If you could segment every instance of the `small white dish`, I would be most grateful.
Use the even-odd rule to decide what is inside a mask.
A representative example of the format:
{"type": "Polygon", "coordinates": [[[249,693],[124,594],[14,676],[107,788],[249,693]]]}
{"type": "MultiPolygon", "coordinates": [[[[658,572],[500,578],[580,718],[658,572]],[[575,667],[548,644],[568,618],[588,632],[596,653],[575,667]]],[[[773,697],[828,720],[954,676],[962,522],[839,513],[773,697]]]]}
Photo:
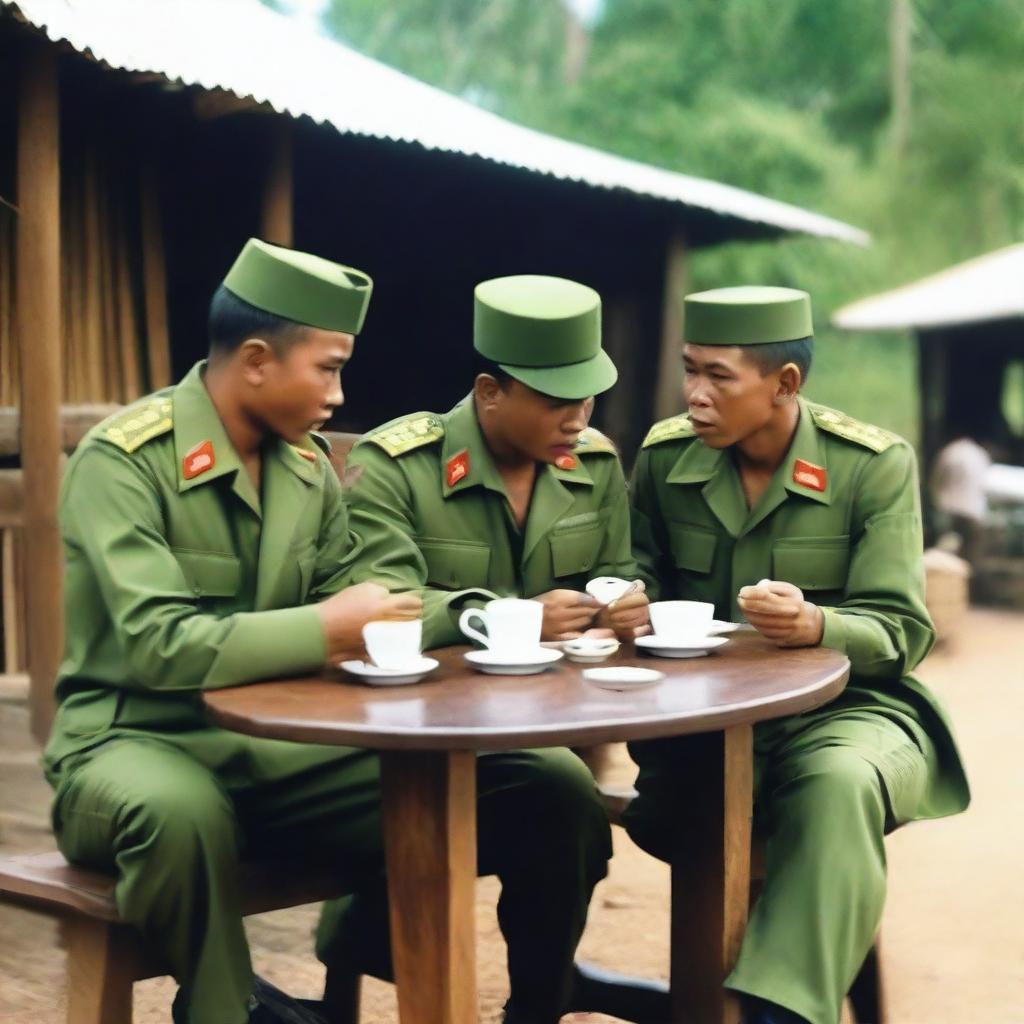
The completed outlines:
{"type": "Polygon", "coordinates": [[[741,628],[741,624],[725,620],[713,619],[708,630],[708,636],[720,636],[732,633],[741,628]]]}
{"type": "Polygon", "coordinates": [[[587,669],[582,672],[584,679],[602,688],[619,691],[629,691],[653,685],[661,681],[664,677],[664,673],[657,670],[632,666],[617,666],[603,668],[587,669]]]}
{"type": "Polygon", "coordinates": [[[339,667],[350,674],[372,685],[385,686],[400,685],[418,682],[429,673],[438,667],[439,663],[436,659],[422,656],[399,668],[384,668],[359,660],[352,660],[341,662],[339,667]]]}
{"type": "Polygon", "coordinates": [[[583,664],[594,664],[605,660],[619,649],[621,643],[615,638],[591,638],[583,637],[573,640],[566,641],[563,645],[562,649],[566,657],[571,661],[583,664]]]}
{"type": "Polygon", "coordinates": [[[603,605],[607,605],[624,596],[633,590],[635,584],[630,581],[614,577],[599,577],[589,581],[585,588],[586,592],[597,600],[603,605]]]}
{"type": "Polygon", "coordinates": [[[729,638],[725,636],[709,636],[685,640],[673,639],[655,635],[650,635],[636,638],[635,645],[655,656],[669,658],[693,658],[705,656],[713,650],[729,642],[729,638]]]}
{"type": "Polygon", "coordinates": [[[482,672],[499,675],[526,675],[540,673],[563,657],[563,651],[538,647],[515,656],[487,649],[467,651],[464,655],[467,661],[482,672]]]}

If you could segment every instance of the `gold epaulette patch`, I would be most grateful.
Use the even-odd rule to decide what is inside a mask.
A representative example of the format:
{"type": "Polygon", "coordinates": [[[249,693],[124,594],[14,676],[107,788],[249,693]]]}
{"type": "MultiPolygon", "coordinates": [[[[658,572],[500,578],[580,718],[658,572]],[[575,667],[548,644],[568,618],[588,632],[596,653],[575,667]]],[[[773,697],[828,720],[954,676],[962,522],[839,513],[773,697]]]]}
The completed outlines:
{"type": "Polygon", "coordinates": [[[879,427],[859,421],[840,412],[826,407],[808,403],[808,407],[815,422],[821,429],[863,446],[877,453],[882,453],[900,440],[898,436],[879,427]]]}
{"type": "Polygon", "coordinates": [[[140,405],[133,406],[113,418],[105,427],[100,430],[99,435],[130,454],[149,441],[168,432],[173,428],[172,409],[172,402],[170,398],[158,398],[140,405]]]}
{"type": "Polygon", "coordinates": [[[642,444],[643,449],[669,440],[694,438],[696,434],[688,415],[681,415],[658,422],[651,427],[642,444]]]}
{"type": "Polygon", "coordinates": [[[609,438],[594,428],[586,427],[581,434],[574,449],[576,454],[584,456],[591,454],[618,454],[617,448],[609,438]]]}
{"type": "Polygon", "coordinates": [[[388,423],[366,435],[365,440],[373,442],[383,449],[389,456],[396,457],[415,449],[442,439],[445,433],[444,426],[440,418],[433,413],[417,413],[388,423]]]}

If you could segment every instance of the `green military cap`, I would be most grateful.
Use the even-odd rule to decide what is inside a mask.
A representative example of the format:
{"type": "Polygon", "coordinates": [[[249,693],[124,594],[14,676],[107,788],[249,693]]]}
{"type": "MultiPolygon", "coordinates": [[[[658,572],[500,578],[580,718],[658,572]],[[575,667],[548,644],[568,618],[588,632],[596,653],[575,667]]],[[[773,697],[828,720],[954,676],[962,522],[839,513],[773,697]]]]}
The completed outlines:
{"type": "Polygon", "coordinates": [[[805,291],[780,287],[742,286],[716,289],[692,294],[684,299],[684,338],[687,343],[712,346],[742,346],[794,340],[809,337],[813,334],[810,299],[805,291]]]}
{"type": "Polygon", "coordinates": [[[553,397],[572,400],[582,399],[608,390],[617,380],[617,371],[609,356],[601,347],[601,300],[597,292],[587,286],[562,278],[534,275],[518,275],[484,281],[475,288],[474,344],[479,353],[497,364],[511,376],[539,392],[553,397]]]}
{"type": "Polygon", "coordinates": [[[361,271],[306,253],[270,244],[252,237],[246,243],[224,280],[224,287],[247,303],[288,320],[328,330],[357,334],[361,330],[372,290],[372,280],[361,271]]]}

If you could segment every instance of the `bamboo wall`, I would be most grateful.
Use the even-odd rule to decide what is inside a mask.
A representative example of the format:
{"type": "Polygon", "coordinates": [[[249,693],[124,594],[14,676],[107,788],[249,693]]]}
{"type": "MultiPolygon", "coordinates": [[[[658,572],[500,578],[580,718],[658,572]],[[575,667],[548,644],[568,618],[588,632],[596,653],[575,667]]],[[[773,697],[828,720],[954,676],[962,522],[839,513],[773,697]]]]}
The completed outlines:
{"type": "MultiPolygon", "coordinates": [[[[94,101],[84,110],[78,108],[73,87],[62,90],[60,239],[62,327],[61,350],[61,395],[63,404],[126,403],[170,382],[170,366],[160,208],[156,174],[132,136],[94,101]]],[[[7,507],[0,509],[0,672],[23,672],[26,666],[24,609],[24,557],[18,487],[10,487],[2,495],[7,507]]],[[[32,324],[18,324],[15,303],[17,198],[3,190],[0,195],[16,208],[0,203],[0,406],[19,405],[18,330],[27,331],[31,345],[32,324]]],[[[0,145],[0,165],[14,160],[16,145],[0,145]]],[[[20,461],[17,455],[3,459],[5,472],[15,472],[20,461]]],[[[15,104],[17,96],[5,89],[0,105],[15,104]]],[[[0,182],[11,181],[10,167],[0,166],[0,182]]]]}

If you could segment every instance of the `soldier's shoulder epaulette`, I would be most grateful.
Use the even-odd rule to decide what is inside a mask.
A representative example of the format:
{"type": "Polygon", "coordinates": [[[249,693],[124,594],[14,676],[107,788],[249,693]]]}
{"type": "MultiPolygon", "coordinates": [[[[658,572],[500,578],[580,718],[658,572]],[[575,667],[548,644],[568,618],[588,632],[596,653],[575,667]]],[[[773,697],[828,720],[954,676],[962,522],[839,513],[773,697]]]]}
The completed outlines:
{"type": "Polygon", "coordinates": [[[93,436],[111,443],[131,454],[148,442],[171,431],[173,427],[173,408],[170,396],[156,395],[135,403],[98,426],[93,436]]]}
{"type": "Polygon", "coordinates": [[[330,442],[326,437],[319,433],[311,430],[310,437],[314,442],[328,457],[332,451],[332,446],[330,442]]]}
{"type": "Polygon", "coordinates": [[[824,406],[808,403],[808,407],[817,426],[825,431],[862,446],[876,453],[881,453],[900,441],[899,436],[881,428],[855,419],[841,412],[824,406]]]}
{"type": "Polygon", "coordinates": [[[575,453],[584,457],[593,454],[605,454],[618,455],[618,450],[610,438],[594,428],[587,427],[582,432],[576,444],[575,453]]]}
{"type": "Polygon", "coordinates": [[[392,457],[397,457],[415,449],[441,440],[445,433],[444,423],[436,413],[420,412],[404,416],[384,424],[364,435],[364,441],[374,443],[392,457]]]}
{"type": "Polygon", "coordinates": [[[678,415],[658,422],[651,427],[642,444],[643,449],[671,440],[688,440],[697,436],[688,415],[678,415]]]}

